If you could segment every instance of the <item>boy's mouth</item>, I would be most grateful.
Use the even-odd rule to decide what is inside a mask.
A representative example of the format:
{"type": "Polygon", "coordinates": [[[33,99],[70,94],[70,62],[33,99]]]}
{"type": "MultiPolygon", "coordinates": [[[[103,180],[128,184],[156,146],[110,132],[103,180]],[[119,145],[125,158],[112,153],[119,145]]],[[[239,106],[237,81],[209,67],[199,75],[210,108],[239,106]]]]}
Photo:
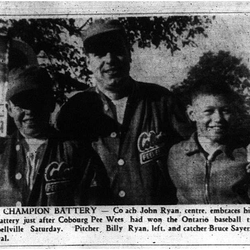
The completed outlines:
{"type": "Polygon", "coordinates": [[[226,126],[222,125],[216,125],[214,126],[209,126],[209,130],[210,129],[214,131],[221,132],[219,131],[224,131],[226,128],[226,126]]]}

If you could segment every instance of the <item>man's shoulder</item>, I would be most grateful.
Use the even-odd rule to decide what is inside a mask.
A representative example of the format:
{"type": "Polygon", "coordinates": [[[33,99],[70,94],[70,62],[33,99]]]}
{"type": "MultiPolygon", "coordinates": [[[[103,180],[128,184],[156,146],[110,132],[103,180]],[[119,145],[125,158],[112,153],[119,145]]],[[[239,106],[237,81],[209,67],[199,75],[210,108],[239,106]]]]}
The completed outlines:
{"type": "Polygon", "coordinates": [[[141,90],[139,91],[153,95],[153,94],[162,95],[166,95],[171,96],[172,94],[167,88],[155,83],[151,83],[145,82],[134,81],[137,88],[141,90]]]}
{"type": "Polygon", "coordinates": [[[67,120],[71,123],[72,122],[73,122],[80,117],[77,116],[80,116],[83,120],[82,116],[83,114],[87,114],[92,115],[94,111],[101,107],[102,105],[99,95],[95,92],[93,87],[91,87],[85,91],[79,92],[68,99],[62,106],[57,116],[57,123],[61,121],[60,120],[63,116],[64,121],[67,120]]]}
{"type": "Polygon", "coordinates": [[[97,95],[96,90],[95,92],[95,87],[89,87],[89,88],[83,91],[78,92],[72,96],[68,99],[68,102],[85,102],[91,100],[90,98],[92,97],[97,95]],[[87,98],[90,97],[89,99],[86,100],[86,98],[87,98]]]}
{"type": "Polygon", "coordinates": [[[175,97],[174,97],[172,92],[171,92],[166,88],[157,84],[152,83],[142,82],[135,81],[134,94],[138,99],[139,100],[147,100],[150,102],[157,103],[161,103],[161,105],[167,106],[171,107],[175,101],[175,97]]]}
{"type": "Polygon", "coordinates": [[[83,138],[79,140],[80,139],[72,139],[72,137],[65,134],[60,131],[56,130],[57,129],[52,128],[52,132],[50,135],[49,140],[51,141],[51,145],[57,145],[57,147],[61,145],[63,146],[65,150],[70,150],[70,151],[74,150],[85,149],[81,152],[84,152],[84,150],[89,151],[91,147],[91,145],[89,141],[85,138],[84,140],[83,138]]]}
{"type": "Polygon", "coordinates": [[[61,144],[64,145],[73,146],[78,143],[77,142],[77,141],[72,139],[67,135],[59,131],[54,128],[50,128],[49,134],[48,136],[48,140],[49,140],[51,145],[57,145],[61,144]]]}
{"type": "MultiPolygon", "coordinates": [[[[135,91],[136,91],[142,95],[153,96],[151,97],[157,96],[158,98],[161,96],[165,96],[169,97],[172,96],[172,92],[170,92],[167,88],[157,84],[153,83],[144,82],[138,81],[131,79],[131,83],[135,85],[135,91]]],[[[76,94],[70,98],[68,102],[72,104],[78,103],[95,102],[100,98],[98,93],[97,92],[95,87],[89,87],[89,88],[76,94]]]]}

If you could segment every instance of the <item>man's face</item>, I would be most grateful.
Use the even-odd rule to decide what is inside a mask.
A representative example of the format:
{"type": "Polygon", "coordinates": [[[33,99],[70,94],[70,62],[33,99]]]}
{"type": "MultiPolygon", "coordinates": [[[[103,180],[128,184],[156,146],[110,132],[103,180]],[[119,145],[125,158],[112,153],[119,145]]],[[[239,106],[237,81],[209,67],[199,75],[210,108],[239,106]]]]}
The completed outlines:
{"type": "Polygon", "coordinates": [[[17,128],[24,137],[29,138],[36,138],[40,136],[45,130],[48,126],[50,117],[51,107],[47,101],[39,96],[25,93],[26,94],[20,94],[16,96],[12,100],[8,102],[7,107],[9,115],[13,118],[17,128]]]}
{"type": "Polygon", "coordinates": [[[129,76],[130,64],[131,58],[129,49],[128,49],[124,40],[118,33],[114,36],[109,36],[105,35],[100,39],[93,42],[92,47],[92,51],[88,53],[87,57],[87,61],[88,69],[92,72],[97,84],[101,88],[99,89],[114,91],[119,90],[121,82],[129,76]]]}
{"type": "Polygon", "coordinates": [[[209,95],[198,95],[193,101],[191,106],[188,107],[188,115],[192,121],[196,122],[198,137],[200,138],[204,137],[208,139],[212,142],[220,143],[225,137],[228,131],[231,121],[232,116],[230,107],[228,102],[225,97],[218,95],[219,96],[209,95]]]}

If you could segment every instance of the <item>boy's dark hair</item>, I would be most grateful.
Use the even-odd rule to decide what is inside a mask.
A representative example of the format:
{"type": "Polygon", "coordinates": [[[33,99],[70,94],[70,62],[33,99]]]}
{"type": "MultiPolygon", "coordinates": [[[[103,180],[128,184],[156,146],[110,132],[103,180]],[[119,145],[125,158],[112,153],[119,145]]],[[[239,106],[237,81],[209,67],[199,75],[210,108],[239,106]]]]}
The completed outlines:
{"type": "Polygon", "coordinates": [[[188,91],[187,89],[186,95],[188,100],[188,104],[192,104],[192,102],[197,96],[202,95],[206,95],[223,96],[230,104],[239,105],[243,108],[244,104],[243,98],[237,93],[232,88],[226,81],[223,77],[211,77],[207,78],[206,78],[198,80],[189,86],[188,91]]]}
{"type": "Polygon", "coordinates": [[[186,102],[191,105],[193,100],[200,95],[205,95],[222,96],[228,103],[231,109],[234,118],[231,125],[229,133],[230,134],[230,138],[234,141],[235,145],[241,144],[245,144],[245,141],[249,142],[250,135],[249,130],[249,122],[250,124],[249,116],[246,109],[244,99],[241,95],[234,90],[231,85],[229,85],[225,78],[221,76],[207,77],[196,81],[189,85],[185,92],[186,102]]]}

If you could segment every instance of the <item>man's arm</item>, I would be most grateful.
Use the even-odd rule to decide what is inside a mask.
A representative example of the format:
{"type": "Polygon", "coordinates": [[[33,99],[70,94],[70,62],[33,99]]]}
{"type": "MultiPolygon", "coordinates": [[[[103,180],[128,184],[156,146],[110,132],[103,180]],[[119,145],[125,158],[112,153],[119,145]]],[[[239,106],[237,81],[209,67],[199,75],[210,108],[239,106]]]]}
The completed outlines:
{"type": "Polygon", "coordinates": [[[84,155],[80,161],[76,174],[76,178],[75,181],[76,185],[75,196],[75,201],[76,205],[106,205],[110,203],[110,199],[111,197],[109,179],[105,168],[100,158],[95,151],[91,148],[86,149],[86,146],[82,145],[78,148],[80,155],[84,155]]]}
{"type": "MultiPolygon", "coordinates": [[[[179,141],[182,140],[189,138],[194,131],[195,129],[188,117],[186,113],[186,108],[184,104],[176,95],[172,93],[172,97],[171,95],[172,100],[171,104],[172,122],[174,130],[176,131],[179,136],[179,141]]],[[[178,142],[177,140],[176,144],[178,142]]]]}

